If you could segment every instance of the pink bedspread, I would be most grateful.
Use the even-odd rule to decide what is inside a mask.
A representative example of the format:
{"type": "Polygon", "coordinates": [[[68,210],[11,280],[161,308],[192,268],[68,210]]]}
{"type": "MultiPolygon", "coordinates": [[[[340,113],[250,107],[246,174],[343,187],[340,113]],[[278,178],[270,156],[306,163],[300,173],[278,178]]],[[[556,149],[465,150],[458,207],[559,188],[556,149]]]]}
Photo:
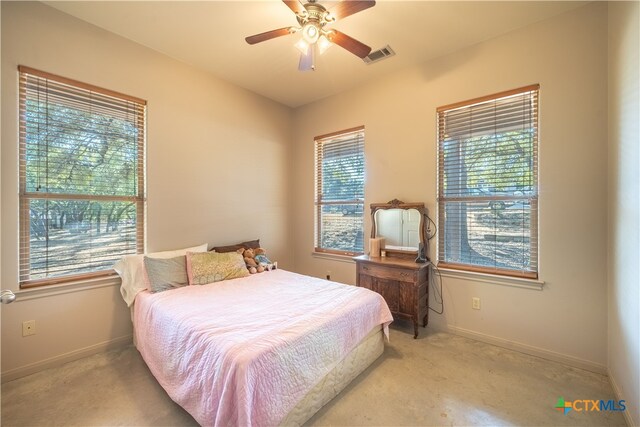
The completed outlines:
{"type": "Polygon", "coordinates": [[[339,362],[377,325],[383,325],[387,335],[388,325],[393,319],[383,298],[378,294],[367,289],[344,285],[280,270],[276,270],[246,277],[202,286],[191,286],[155,294],[143,292],[136,298],[134,320],[138,349],[155,377],[173,400],[182,406],[202,425],[268,426],[278,425],[312,387],[339,362]]]}

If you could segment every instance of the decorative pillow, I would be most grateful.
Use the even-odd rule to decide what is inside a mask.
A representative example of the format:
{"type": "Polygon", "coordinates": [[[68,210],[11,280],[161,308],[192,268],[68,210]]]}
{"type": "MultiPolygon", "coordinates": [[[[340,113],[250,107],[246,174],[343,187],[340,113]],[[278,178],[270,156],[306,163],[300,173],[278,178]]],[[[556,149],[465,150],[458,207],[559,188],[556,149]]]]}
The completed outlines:
{"type": "Polygon", "coordinates": [[[190,285],[201,285],[236,278],[245,277],[249,275],[243,258],[240,254],[235,252],[225,253],[212,252],[204,253],[195,253],[187,252],[187,272],[190,285]]]}
{"type": "Polygon", "coordinates": [[[149,290],[153,293],[160,292],[181,287],[188,285],[188,278],[186,266],[186,256],[180,256],[167,259],[145,257],[144,258],[144,264],[149,282],[149,290]]]}
{"type": "MultiPolygon", "coordinates": [[[[148,287],[143,260],[145,255],[127,255],[117,261],[113,268],[121,278],[122,282],[120,290],[123,298],[129,307],[132,305],[137,294],[148,287]]],[[[152,253],[146,255],[148,258],[171,258],[182,255],[186,255],[187,252],[206,252],[208,244],[204,244],[197,246],[178,250],[152,253]]]]}
{"type": "Polygon", "coordinates": [[[240,243],[234,245],[214,247],[210,250],[212,251],[220,253],[236,252],[239,249],[254,249],[260,247],[259,239],[255,239],[257,240],[248,241],[240,243]]]}

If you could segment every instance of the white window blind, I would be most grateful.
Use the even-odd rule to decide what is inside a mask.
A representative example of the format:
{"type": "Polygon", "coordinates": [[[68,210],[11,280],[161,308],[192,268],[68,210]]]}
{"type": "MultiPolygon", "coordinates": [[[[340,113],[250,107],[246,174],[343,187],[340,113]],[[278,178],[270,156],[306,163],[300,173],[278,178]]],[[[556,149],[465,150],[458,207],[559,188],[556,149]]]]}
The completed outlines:
{"type": "Polygon", "coordinates": [[[321,136],[315,138],[315,187],[316,191],[315,202],[315,251],[324,252],[346,255],[355,255],[363,253],[364,211],[364,127],[356,128],[321,136]]]}
{"type": "Polygon", "coordinates": [[[144,248],[145,165],[145,127],[146,101],[22,66],[19,70],[19,107],[20,111],[19,142],[20,216],[20,263],[19,272],[21,287],[39,286],[88,277],[113,274],[112,266],[122,255],[142,253],[144,248]]]}
{"type": "Polygon", "coordinates": [[[473,100],[438,108],[438,176],[439,232],[438,259],[440,267],[532,278],[537,278],[538,264],[538,84],[473,100]]]}

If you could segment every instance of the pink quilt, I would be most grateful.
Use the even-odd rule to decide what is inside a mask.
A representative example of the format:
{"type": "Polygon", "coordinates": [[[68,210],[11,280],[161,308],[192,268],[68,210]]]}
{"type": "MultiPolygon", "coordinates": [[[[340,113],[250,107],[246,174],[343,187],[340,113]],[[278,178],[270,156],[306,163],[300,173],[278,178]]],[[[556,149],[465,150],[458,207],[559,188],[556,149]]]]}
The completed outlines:
{"type": "Polygon", "coordinates": [[[156,294],[140,293],[135,302],[134,323],[138,349],[155,377],[173,400],[182,406],[202,425],[277,426],[311,388],[351,351],[376,325],[383,325],[386,334],[393,319],[384,299],[378,294],[367,289],[344,285],[281,270],[275,270],[242,278],[200,286],[189,286],[156,294]]]}

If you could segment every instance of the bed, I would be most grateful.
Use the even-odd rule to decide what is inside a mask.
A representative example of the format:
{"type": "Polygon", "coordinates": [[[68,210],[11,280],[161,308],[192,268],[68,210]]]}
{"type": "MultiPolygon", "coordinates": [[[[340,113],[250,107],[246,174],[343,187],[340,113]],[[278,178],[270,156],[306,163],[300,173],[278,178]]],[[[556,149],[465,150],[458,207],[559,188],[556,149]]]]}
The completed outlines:
{"type": "Polygon", "coordinates": [[[161,293],[140,292],[136,295],[133,315],[135,344],[152,373],[171,398],[185,409],[202,425],[272,426],[302,424],[382,354],[392,316],[383,298],[378,294],[369,290],[310,277],[279,269],[245,277],[198,286],[188,286],[161,293]]]}

